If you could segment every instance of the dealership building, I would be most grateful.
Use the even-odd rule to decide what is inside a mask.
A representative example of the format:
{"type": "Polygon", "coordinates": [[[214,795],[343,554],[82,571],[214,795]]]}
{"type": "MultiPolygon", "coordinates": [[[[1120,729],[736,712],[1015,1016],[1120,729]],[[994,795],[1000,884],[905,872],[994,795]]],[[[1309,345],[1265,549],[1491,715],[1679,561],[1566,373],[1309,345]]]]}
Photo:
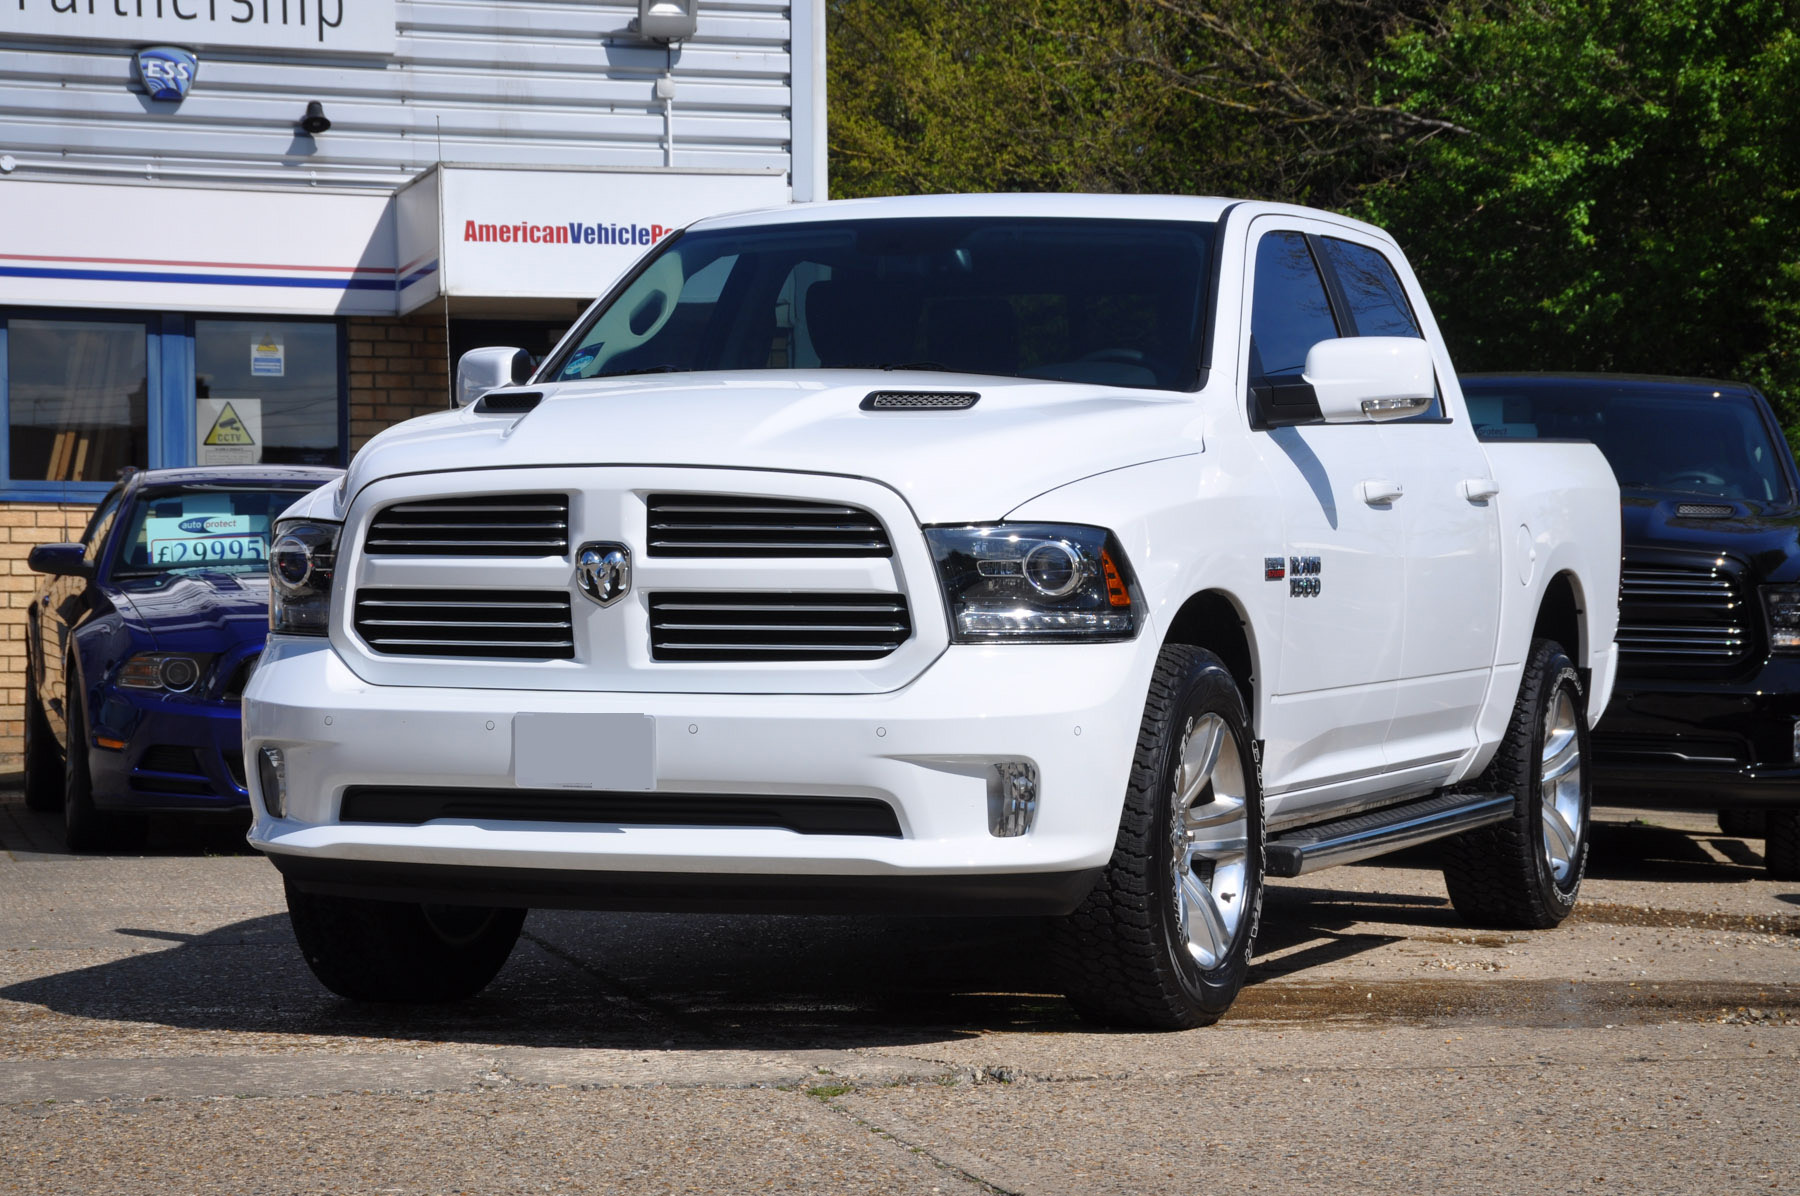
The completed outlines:
{"type": "Polygon", "coordinates": [[[446,405],[454,357],[479,344],[517,345],[539,355],[624,268],[668,233],[704,215],[825,198],[824,0],[626,0],[2,0],[0,13],[0,499],[8,566],[0,705],[0,770],[19,767],[25,620],[36,580],[23,563],[32,544],[76,538],[97,501],[126,469],[243,462],[340,464],[382,427],[446,405]]]}

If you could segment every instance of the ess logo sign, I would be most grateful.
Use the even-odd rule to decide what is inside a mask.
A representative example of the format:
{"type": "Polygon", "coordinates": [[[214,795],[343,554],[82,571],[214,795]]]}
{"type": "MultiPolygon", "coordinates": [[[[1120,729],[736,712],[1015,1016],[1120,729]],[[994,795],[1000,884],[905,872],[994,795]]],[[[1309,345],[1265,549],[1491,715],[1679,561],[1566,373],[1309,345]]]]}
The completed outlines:
{"type": "Polygon", "coordinates": [[[136,59],[140,79],[151,100],[178,102],[186,96],[197,76],[198,61],[195,55],[183,49],[165,46],[148,48],[138,52],[136,59]]]}

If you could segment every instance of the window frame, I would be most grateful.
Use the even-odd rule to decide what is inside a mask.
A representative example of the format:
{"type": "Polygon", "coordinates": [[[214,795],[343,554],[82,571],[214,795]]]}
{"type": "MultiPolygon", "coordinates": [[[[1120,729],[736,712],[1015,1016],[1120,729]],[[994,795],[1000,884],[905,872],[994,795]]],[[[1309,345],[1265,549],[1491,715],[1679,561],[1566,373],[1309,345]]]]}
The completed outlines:
{"type": "Polygon", "coordinates": [[[194,467],[197,462],[195,415],[195,327],[198,320],[238,320],[263,318],[284,323],[330,324],[336,328],[338,398],[336,467],[345,467],[349,456],[349,368],[347,323],[341,317],[224,312],[184,312],[19,305],[0,305],[0,502],[100,504],[121,480],[55,481],[11,478],[10,324],[19,320],[107,323],[141,327],[145,336],[147,469],[194,467]]]}

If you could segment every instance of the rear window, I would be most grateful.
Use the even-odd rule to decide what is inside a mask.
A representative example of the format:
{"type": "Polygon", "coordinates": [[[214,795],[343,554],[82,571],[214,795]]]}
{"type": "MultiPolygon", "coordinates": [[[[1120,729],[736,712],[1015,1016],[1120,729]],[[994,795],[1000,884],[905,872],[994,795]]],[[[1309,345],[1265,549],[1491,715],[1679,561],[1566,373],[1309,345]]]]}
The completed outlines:
{"type": "Polygon", "coordinates": [[[1528,383],[1468,379],[1462,382],[1467,405],[1479,436],[1486,440],[1560,438],[1587,440],[1598,446],[1612,467],[1622,489],[1767,502],[1790,502],[1792,495],[1782,463],[1787,444],[1774,436],[1754,398],[1745,392],[1663,387],[1634,389],[1629,383],[1528,383]]]}

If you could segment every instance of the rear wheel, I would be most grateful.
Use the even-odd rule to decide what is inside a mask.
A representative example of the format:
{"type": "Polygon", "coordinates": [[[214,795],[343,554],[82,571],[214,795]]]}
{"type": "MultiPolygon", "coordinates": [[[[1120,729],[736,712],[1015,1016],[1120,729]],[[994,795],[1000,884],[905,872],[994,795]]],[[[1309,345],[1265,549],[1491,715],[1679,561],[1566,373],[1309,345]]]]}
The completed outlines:
{"type": "Polygon", "coordinates": [[[1083,1017],[1099,1023],[1158,1029],[1180,1029],[1213,1023],[1230,1007],[1247,975],[1261,908],[1263,877],[1263,819],[1246,710],[1234,679],[1217,656],[1190,646],[1164,647],[1153,677],[1112,860],[1083,906],[1056,925],[1056,951],[1069,1000],[1083,1017]]]}
{"type": "Polygon", "coordinates": [[[526,912],[522,909],[427,905],[312,894],[287,883],[286,892],[291,924],[307,963],[321,983],[338,995],[357,1001],[420,1003],[461,1000],[478,993],[497,975],[517,941],[526,912]]]}
{"type": "Polygon", "coordinates": [[[1800,880],[1800,810],[1771,810],[1766,812],[1767,830],[1764,853],[1767,870],[1772,878],[1780,880],[1800,880]]]}
{"type": "Polygon", "coordinates": [[[62,804],[64,792],[64,765],[62,754],[58,752],[33,680],[28,668],[24,698],[23,760],[25,800],[28,808],[39,811],[54,811],[62,804]]]}
{"type": "Polygon", "coordinates": [[[1717,812],[1717,818],[1722,834],[1740,838],[1762,838],[1766,832],[1765,812],[1761,810],[1745,809],[1722,809],[1717,812]]]}
{"type": "Polygon", "coordinates": [[[1468,922],[1483,926],[1526,929],[1555,927],[1573,910],[1588,856],[1591,783],[1584,762],[1588,754],[1588,731],[1579,677],[1570,658],[1557,642],[1541,639],[1533,641],[1509,728],[1493,761],[1477,784],[1477,791],[1513,794],[1515,811],[1507,821],[1444,840],[1444,880],[1455,909],[1468,922]]]}

